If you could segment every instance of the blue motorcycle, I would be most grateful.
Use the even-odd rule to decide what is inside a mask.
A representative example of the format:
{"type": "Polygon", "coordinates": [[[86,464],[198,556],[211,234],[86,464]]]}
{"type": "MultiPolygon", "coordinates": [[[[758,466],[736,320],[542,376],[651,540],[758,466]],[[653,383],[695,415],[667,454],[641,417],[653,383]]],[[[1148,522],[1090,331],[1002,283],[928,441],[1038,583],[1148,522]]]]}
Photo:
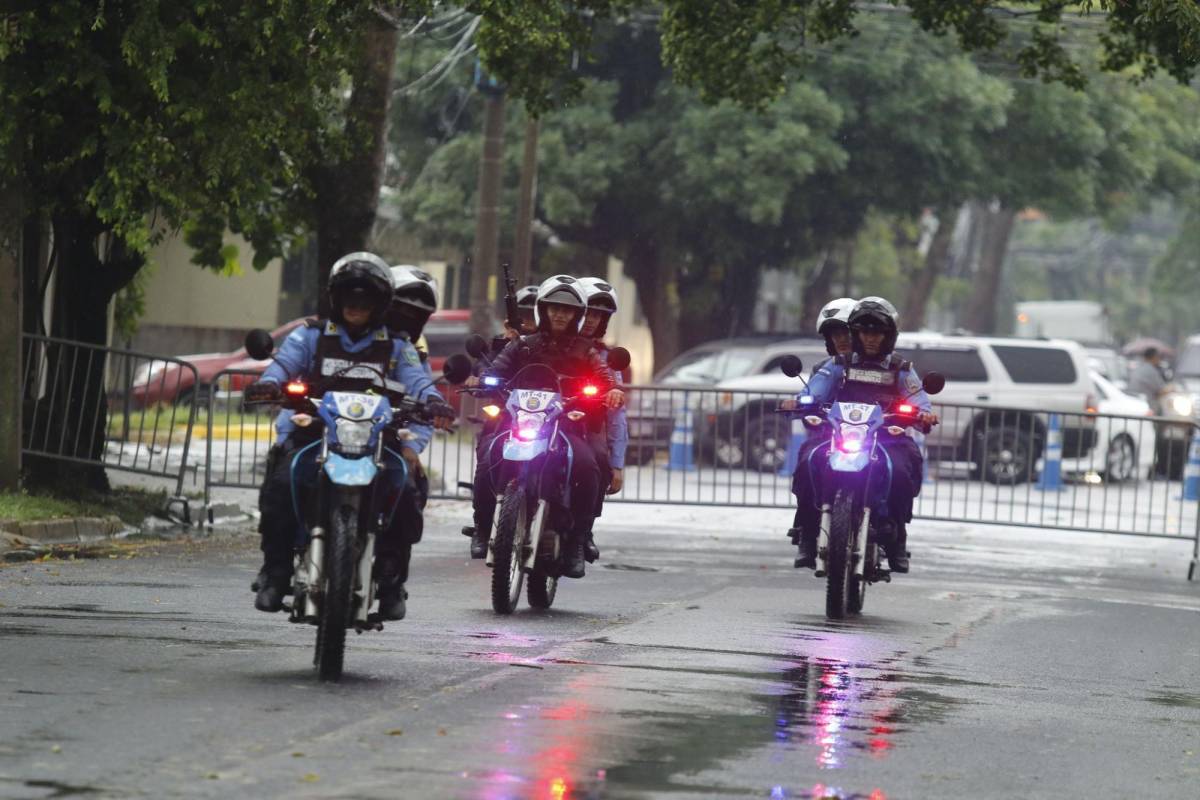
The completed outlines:
{"type": "MultiPolygon", "coordinates": [[[[296,563],[293,572],[289,622],[313,624],[318,628],[313,662],[322,681],[339,681],[343,670],[346,631],[352,628],[359,632],[383,629],[378,613],[372,613],[377,591],[374,569],[376,537],[390,526],[408,477],[407,462],[386,443],[389,437],[401,442],[410,435],[405,426],[411,423],[433,424],[430,406],[411,397],[404,387],[370,365],[351,365],[322,380],[322,388],[294,380],[282,388],[282,396],[244,397],[244,405],[279,405],[294,412],[291,420],[310,440],[291,457],[292,499],[302,530],[298,531],[296,563]]],[[[247,350],[254,358],[268,359],[273,345],[267,333],[255,331],[247,339],[247,350]]],[[[449,383],[461,383],[471,371],[468,358],[448,359],[444,374],[449,383]]]]}
{"type": "MultiPolygon", "coordinates": [[[[881,439],[906,435],[910,427],[928,433],[928,426],[919,421],[920,410],[903,398],[888,409],[878,403],[844,402],[817,404],[811,395],[800,395],[797,409],[784,412],[801,416],[811,435],[828,436],[828,446],[814,451],[812,476],[818,483],[820,514],[816,577],[826,577],[826,617],[836,620],[863,610],[867,584],[890,581],[890,573],[882,564],[885,542],[879,521],[886,516],[887,500],[891,484],[891,461],[881,439]]],[[[848,369],[842,379],[878,385],[889,383],[893,378],[883,370],[865,366],[848,369]]],[[[923,378],[924,391],[932,396],[944,389],[945,377],[932,371],[923,378]]],[[[787,377],[801,377],[801,359],[789,355],[779,367],[787,377]]]]}

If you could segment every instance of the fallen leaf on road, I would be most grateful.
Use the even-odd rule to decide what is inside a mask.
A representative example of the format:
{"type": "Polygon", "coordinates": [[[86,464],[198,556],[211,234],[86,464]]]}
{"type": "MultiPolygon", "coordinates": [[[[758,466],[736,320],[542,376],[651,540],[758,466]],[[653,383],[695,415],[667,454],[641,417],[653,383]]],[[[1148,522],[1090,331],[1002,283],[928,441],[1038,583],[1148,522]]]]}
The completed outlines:
{"type": "Polygon", "coordinates": [[[305,756],[306,755],[302,752],[294,752],[290,755],[295,758],[300,758],[305,756]]]}
{"type": "Polygon", "coordinates": [[[206,779],[213,780],[219,780],[219,773],[211,772],[205,775],[206,779]]]}
{"type": "Polygon", "coordinates": [[[319,775],[312,773],[308,773],[303,776],[302,781],[308,783],[314,783],[319,781],[320,779],[319,775]]]}
{"type": "Polygon", "coordinates": [[[51,752],[56,753],[61,753],[62,749],[60,745],[56,744],[51,747],[51,752]]]}
{"type": "Polygon", "coordinates": [[[387,731],[387,735],[392,736],[399,736],[403,735],[403,729],[392,729],[387,731]]]}
{"type": "Polygon", "coordinates": [[[438,732],[437,732],[439,736],[446,736],[448,732],[444,729],[439,729],[438,732]]]}

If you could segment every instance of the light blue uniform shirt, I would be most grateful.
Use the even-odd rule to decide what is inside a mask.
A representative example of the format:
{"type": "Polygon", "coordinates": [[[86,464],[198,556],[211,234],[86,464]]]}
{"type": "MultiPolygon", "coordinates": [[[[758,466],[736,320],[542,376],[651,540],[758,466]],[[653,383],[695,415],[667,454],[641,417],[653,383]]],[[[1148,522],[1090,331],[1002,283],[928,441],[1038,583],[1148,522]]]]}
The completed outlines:
{"type": "MultiPolygon", "coordinates": [[[[841,387],[845,369],[834,358],[822,363],[809,382],[809,390],[797,396],[810,395],[816,404],[828,404],[836,401],[837,390],[841,387]]],[[[932,404],[915,370],[910,365],[899,371],[895,388],[895,400],[904,398],[923,412],[932,412],[932,404]]],[[[907,433],[920,445],[924,440],[924,434],[911,427],[907,433]]],[[[859,356],[851,356],[857,364],[859,356]]]]}
{"type": "MultiPolygon", "coordinates": [[[[275,355],[274,360],[264,373],[261,380],[274,382],[281,385],[291,380],[306,379],[314,372],[318,340],[323,333],[323,329],[301,326],[289,334],[275,355]]],[[[393,337],[393,346],[388,373],[389,378],[403,383],[408,393],[423,402],[432,398],[443,399],[434,387],[431,369],[426,362],[423,366],[416,350],[410,342],[393,337]]],[[[354,341],[342,327],[339,331],[341,347],[349,353],[361,352],[373,344],[382,328],[354,341]]],[[[432,427],[413,424],[408,429],[417,437],[403,444],[418,453],[422,452],[432,437],[432,427]]],[[[291,422],[292,411],[282,410],[276,420],[277,441],[282,442],[294,432],[296,426],[291,422]]]]}

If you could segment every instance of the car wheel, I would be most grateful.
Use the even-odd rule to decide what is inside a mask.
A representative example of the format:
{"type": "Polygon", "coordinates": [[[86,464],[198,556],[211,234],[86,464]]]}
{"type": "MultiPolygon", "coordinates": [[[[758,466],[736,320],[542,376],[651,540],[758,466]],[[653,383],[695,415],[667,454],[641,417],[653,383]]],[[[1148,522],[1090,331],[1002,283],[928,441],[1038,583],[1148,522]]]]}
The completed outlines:
{"type": "Polygon", "coordinates": [[[638,445],[630,444],[625,455],[625,462],[626,466],[642,466],[650,463],[654,460],[655,448],[649,445],[638,445]]]}
{"type": "Polygon", "coordinates": [[[1119,483],[1128,481],[1135,477],[1138,467],[1136,446],[1130,436],[1122,434],[1113,438],[1109,446],[1105,463],[1105,478],[1108,482],[1119,483]]]}
{"type": "Polygon", "coordinates": [[[790,425],[787,419],[781,415],[771,414],[758,417],[750,422],[746,430],[747,468],[766,473],[777,473],[786,463],[789,442],[791,434],[790,425]]]}
{"type": "Polygon", "coordinates": [[[982,439],[982,460],[980,472],[984,481],[995,484],[1012,485],[1026,482],[1030,479],[1033,461],[1033,445],[1028,432],[1013,428],[998,428],[984,432],[982,439]]]}
{"type": "Polygon", "coordinates": [[[717,466],[725,468],[737,468],[743,465],[746,457],[743,439],[737,438],[716,437],[713,444],[713,454],[714,462],[717,466]]]}

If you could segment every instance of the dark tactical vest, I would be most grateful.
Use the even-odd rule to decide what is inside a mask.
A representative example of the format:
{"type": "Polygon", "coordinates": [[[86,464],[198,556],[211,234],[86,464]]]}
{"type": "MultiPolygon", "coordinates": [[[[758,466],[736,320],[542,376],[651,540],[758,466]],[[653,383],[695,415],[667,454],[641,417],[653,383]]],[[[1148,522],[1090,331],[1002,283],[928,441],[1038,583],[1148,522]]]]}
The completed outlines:
{"type": "Polygon", "coordinates": [[[900,372],[910,365],[892,353],[883,362],[839,359],[844,371],[842,382],[836,393],[836,402],[859,403],[879,403],[886,409],[903,396],[904,390],[899,381],[900,372]]]}
{"type": "Polygon", "coordinates": [[[308,327],[321,329],[322,334],[318,337],[312,379],[323,390],[362,391],[375,384],[378,379],[377,370],[385,376],[389,375],[394,365],[392,359],[394,344],[386,329],[379,329],[373,335],[371,344],[358,352],[350,352],[343,347],[340,326],[328,319],[308,322],[308,327]],[[342,376],[334,378],[341,370],[347,370],[342,376]]]}

